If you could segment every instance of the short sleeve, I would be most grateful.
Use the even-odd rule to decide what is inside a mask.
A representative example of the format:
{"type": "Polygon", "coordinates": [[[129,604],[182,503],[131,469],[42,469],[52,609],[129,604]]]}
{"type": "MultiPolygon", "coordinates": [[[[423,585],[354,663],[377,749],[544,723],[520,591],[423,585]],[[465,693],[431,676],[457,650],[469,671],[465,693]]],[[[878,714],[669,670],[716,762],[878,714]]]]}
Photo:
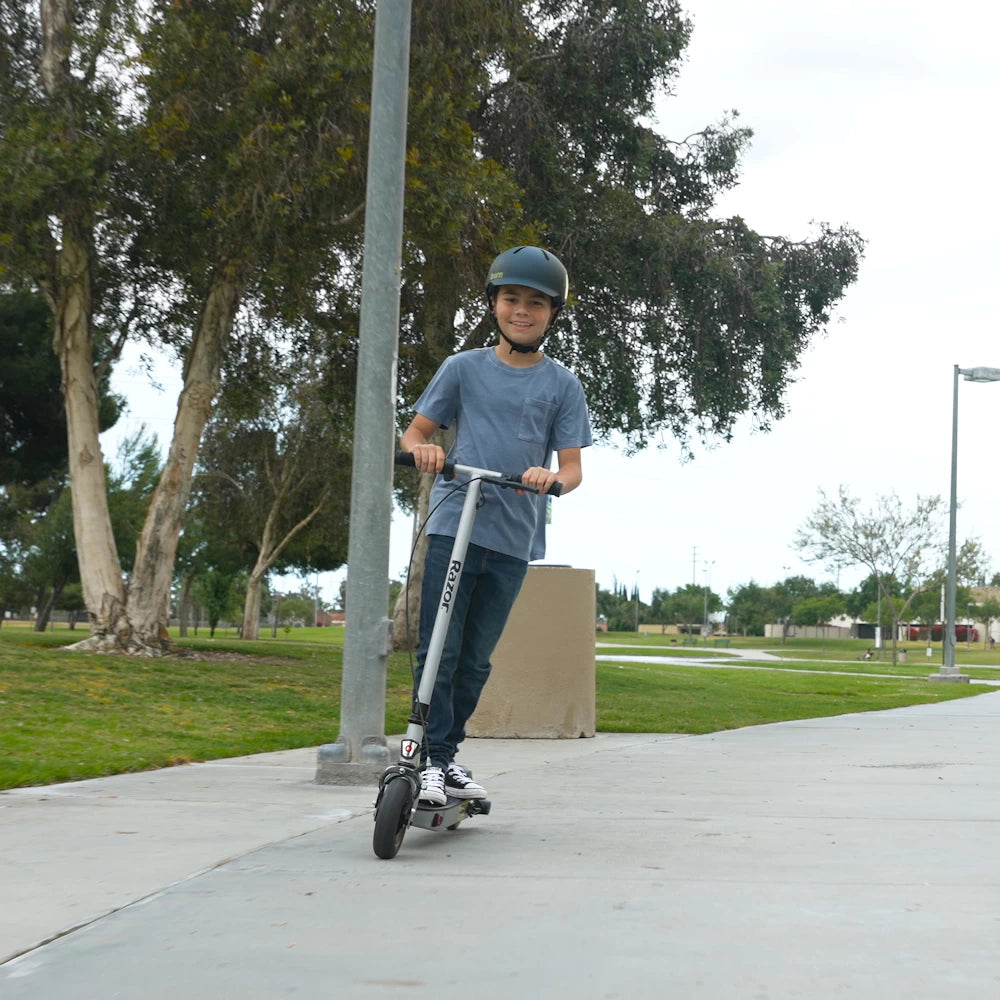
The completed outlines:
{"type": "Polygon", "coordinates": [[[460,398],[460,388],[458,375],[453,356],[445,360],[414,405],[414,411],[445,427],[450,427],[454,421],[458,410],[460,398]]]}
{"type": "Polygon", "coordinates": [[[586,400],[580,383],[574,376],[569,383],[552,429],[550,441],[553,452],[566,448],[588,447],[593,443],[586,400]]]}

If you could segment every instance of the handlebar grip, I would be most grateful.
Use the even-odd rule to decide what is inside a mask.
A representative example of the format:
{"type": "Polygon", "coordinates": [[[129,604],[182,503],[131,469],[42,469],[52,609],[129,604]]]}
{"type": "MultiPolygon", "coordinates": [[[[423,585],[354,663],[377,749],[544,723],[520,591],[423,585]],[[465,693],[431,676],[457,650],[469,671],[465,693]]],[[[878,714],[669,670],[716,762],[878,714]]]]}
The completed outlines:
{"type": "MultiPolygon", "coordinates": [[[[394,459],[394,464],[398,466],[403,466],[415,468],[415,460],[413,455],[408,452],[397,450],[394,459]]],[[[450,478],[454,476],[454,463],[445,461],[441,474],[450,478]]]]}
{"type": "MultiPolygon", "coordinates": [[[[544,495],[556,497],[561,495],[563,484],[557,481],[553,483],[544,495]]],[[[505,477],[512,482],[519,483],[523,482],[519,473],[505,477]]]]}

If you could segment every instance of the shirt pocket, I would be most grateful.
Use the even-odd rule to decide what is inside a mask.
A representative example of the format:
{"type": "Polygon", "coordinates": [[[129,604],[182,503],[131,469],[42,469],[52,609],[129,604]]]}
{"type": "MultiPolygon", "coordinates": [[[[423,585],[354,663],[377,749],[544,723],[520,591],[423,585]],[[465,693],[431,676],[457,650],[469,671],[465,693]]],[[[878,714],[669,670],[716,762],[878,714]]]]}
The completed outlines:
{"type": "Polygon", "coordinates": [[[529,398],[523,403],[518,431],[518,438],[525,441],[543,444],[548,441],[550,432],[557,410],[557,404],[543,400],[529,398]]]}

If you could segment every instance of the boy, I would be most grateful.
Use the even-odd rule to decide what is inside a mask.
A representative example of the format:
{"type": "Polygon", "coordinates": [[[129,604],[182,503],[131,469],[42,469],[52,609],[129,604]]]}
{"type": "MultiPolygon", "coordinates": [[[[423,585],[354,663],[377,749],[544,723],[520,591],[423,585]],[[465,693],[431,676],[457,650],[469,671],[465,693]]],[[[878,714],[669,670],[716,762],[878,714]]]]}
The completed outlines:
{"type": "MultiPolygon", "coordinates": [[[[420,472],[441,473],[445,452],[428,440],[439,427],[456,426],[456,440],[447,457],[460,464],[522,474],[522,482],[539,490],[539,495],[486,485],[457,594],[429,710],[421,799],[441,806],[449,796],[479,799],[487,794],[454,760],[491,668],[490,660],[525,576],[528,562],[544,556],[545,492],[558,480],[564,496],[582,481],[581,449],[592,443],[582,386],[573,374],[541,353],[541,344],[568,297],[568,275],[556,256],[535,246],[508,249],[494,260],[486,282],[486,298],[499,338],[495,346],[455,354],[445,361],[415,405],[416,414],[399,441],[401,449],[411,453],[420,472]],[[559,465],[555,473],[548,468],[554,451],[559,465]]],[[[421,674],[461,510],[460,497],[439,503],[455,486],[440,478],[432,490],[421,604],[417,683],[421,674]]]]}

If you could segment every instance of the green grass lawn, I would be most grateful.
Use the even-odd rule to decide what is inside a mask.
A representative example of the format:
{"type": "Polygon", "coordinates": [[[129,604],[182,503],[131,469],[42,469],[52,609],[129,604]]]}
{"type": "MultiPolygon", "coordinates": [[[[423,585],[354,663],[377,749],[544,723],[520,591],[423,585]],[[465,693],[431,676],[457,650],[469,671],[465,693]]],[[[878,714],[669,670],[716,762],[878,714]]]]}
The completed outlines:
{"type": "MultiPolygon", "coordinates": [[[[84,630],[39,633],[5,627],[0,630],[0,788],[80,778],[334,741],[339,729],[342,656],[342,629],[299,629],[292,640],[279,631],[279,638],[247,642],[228,636],[179,640],[191,657],[150,659],[82,654],[58,648],[86,635],[84,630]]],[[[411,683],[407,655],[392,656],[387,677],[387,732],[404,731],[411,683]]]]}
{"type": "MultiPolygon", "coordinates": [[[[61,648],[86,635],[85,629],[39,633],[7,625],[0,629],[0,788],[34,785],[331,742],[339,731],[343,630],[301,628],[249,643],[224,632],[178,640],[187,655],[154,660],[79,653],[61,648]]],[[[857,661],[866,643],[827,643],[824,656],[819,645],[785,645],[782,662],[751,660],[751,664],[787,669],[745,670],[688,666],[675,663],[675,656],[720,658],[727,650],[670,647],[668,637],[598,636],[616,647],[601,654],[635,655],[634,643],[663,658],[656,663],[600,662],[597,666],[597,726],[600,731],[701,733],[777,721],[881,709],[985,693],[988,687],[926,683],[926,675],[939,669],[939,661],[921,662],[911,653],[908,665],[857,661]],[[823,669],[885,674],[877,677],[824,674],[823,669]]],[[[411,682],[408,655],[394,653],[388,664],[385,733],[405,730],[411,682]]],[[[967,664],[959,649],[959,667],[978,676],[1000,676],[1000,666],[967,664]]],[[[733,645],[775,652],[774,641],[733,640],[733,645]]]]}

